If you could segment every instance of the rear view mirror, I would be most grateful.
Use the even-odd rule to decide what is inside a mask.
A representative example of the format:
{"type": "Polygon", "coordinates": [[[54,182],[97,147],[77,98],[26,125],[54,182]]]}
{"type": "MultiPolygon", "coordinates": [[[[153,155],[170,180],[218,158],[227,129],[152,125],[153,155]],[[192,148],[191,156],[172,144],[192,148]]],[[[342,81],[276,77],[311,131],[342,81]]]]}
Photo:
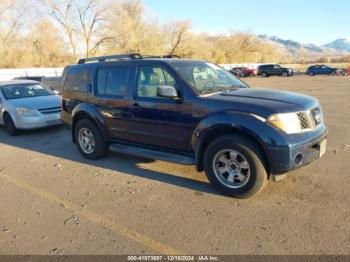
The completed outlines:
{"type": "Polygon", "coordinates": [[[171,99],[175,99],[179,98],[178,95],[177,90],[172,86],[158,86],[157,89],[157,96],[159,97],[171,99]]]}

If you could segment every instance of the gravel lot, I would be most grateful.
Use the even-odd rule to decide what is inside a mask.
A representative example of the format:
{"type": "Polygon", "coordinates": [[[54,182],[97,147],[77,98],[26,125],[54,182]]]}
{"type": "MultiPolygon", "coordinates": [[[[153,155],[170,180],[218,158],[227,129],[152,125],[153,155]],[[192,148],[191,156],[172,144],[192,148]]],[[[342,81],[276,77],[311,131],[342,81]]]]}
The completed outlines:
{"type": "Polygon", "coordinates": [[[277,183],[270,182],[265,191],[254,199],[240,200],[223,197],[210,187],[204,173],[197,173],[194,168],[110,153],[106,159],[94,162],[83,159],[71,142],[70,133],[62,128],[27,132],[16,138],[8,137],[0,127],[0,254],[157,254],[161,253],[174,254],[350,254],[350,170],[347,165],[350,158],[350,77],[305,77],[277,78],[260,78],[246,79],[251,86],[279,88],[304,93],[319,98],[323,105],[329,130],[329,148],[325,157],[303,169],[293,172],[284,181],[277,183]]]}

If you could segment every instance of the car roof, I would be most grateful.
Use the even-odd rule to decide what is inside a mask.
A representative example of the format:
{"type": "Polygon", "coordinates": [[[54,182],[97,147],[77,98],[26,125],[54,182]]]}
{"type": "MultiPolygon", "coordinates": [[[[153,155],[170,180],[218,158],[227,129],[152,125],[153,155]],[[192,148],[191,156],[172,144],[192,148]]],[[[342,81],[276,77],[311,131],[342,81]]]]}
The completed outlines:
{"type": "Polygon", "coordinates": [[[38,84],[39,82],[32,80],[10,80],[6,81],[0,81],[0,86],[9,85],[24,84],[38,84]]]}
{"type": "Polygon", "coordinates": [[[91,68],[93,68],[97,66],[111,66],[119,64],[125,64],[123,65],[134,63],[143,62],[141,61],[157,62],[161,62],[169,64],[171,64],[171,62],[199,62],[208,63],[210,62],[196,59],[186,59],[180,58],[182,59],[174,58],[162,58],[146,57],[142,59],[125,59],[106,61],[101,61],[76,64],[67,65],[65,68],[68,69],[77,68],[81,70],[91,68]]]}

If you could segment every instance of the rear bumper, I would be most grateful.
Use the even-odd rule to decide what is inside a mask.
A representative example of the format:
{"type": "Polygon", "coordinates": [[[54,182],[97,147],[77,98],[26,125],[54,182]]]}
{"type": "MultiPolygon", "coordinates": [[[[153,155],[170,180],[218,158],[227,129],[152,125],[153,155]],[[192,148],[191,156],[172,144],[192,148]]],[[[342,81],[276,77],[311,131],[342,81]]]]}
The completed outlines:
{"type": "Polygon", "coordinates": [[[16,116],[14,120],[15,124],[15,126],[19,129],[34,129],[60,125],[62,124],[60,113],[56,113],[54,114],[45,114],[47,115],[42,114],[38,116],[32,117],[25,117],[17,115],[16,116]]]}
{"type": "Polygon", "coordinates": [[[282,175],[289,172],[305,166],[322,157],[326,151],[327,139],[327,131],[326,131],[316,138],[310,140],[304,141],[299,141],[287,147],[279,148],[269,147],[270,155],[274,161],[270,164],[271,169],[271,173],[275,175],[282,175]]]}

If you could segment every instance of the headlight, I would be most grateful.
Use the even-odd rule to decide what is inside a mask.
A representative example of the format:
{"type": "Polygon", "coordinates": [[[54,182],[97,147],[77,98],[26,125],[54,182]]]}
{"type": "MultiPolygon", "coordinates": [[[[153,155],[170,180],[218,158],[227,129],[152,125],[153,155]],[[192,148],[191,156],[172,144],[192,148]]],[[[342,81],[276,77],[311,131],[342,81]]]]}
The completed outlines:
{"type": "Polygon", "coordinates": [[[31,117],[40,115],[39,114],[38,111],[32,109],[26,108],[16,108],[16,111],[19,115],[31,117]]]}
{"type": "Polygon", "coordinates": [[[300,133],[303,131],[301,126],[300,121],[297,115],[297,113],[281,113],[283,114],[278,114],[272,115],[268,118],[267,122],[283,131],[288,134],[295,134],[300,133]]]}

